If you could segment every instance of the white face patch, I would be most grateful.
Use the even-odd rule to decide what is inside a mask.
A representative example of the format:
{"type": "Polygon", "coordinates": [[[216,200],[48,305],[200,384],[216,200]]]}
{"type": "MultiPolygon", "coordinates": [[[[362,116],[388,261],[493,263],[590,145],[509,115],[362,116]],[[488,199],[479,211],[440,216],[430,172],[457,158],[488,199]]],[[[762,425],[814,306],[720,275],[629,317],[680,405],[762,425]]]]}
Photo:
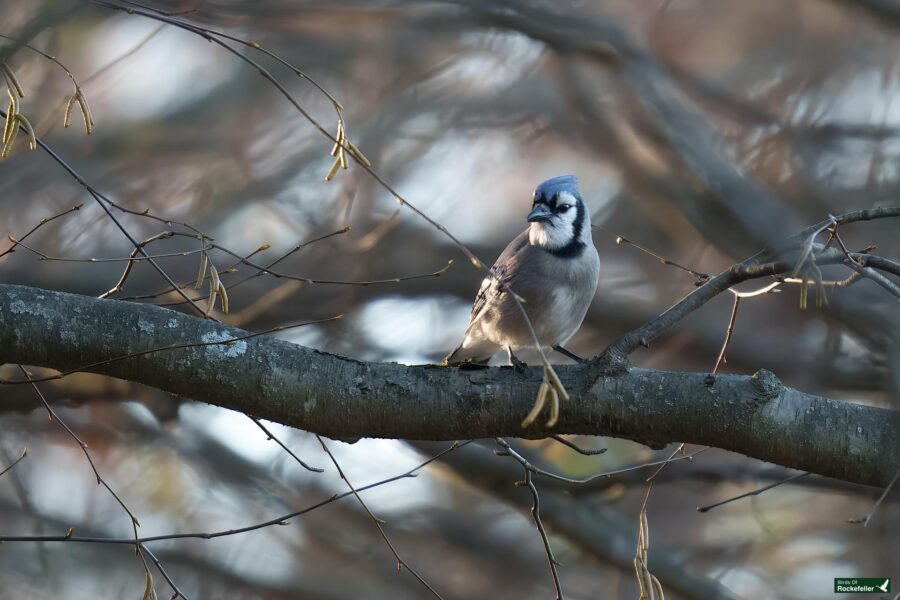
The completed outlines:
{"type": "Polygon", "coordinates": [[[565,247],[572,242],[576,234],[574,224],[578,215],[578,201],[572,194],[565,192],[559,192],[556,204],[556,210],[551,218],[547,221],[531,223],[529,233],[529,243],[550,250],[557,250],[565,247]]]}

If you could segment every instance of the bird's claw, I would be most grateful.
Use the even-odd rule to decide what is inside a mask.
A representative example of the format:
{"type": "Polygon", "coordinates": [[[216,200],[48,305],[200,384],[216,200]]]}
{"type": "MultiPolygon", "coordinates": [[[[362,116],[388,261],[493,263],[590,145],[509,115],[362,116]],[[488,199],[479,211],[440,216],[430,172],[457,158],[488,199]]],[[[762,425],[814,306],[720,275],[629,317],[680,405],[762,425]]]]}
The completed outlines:
{"type": "Polygon", "coordinates": [[[508,354],[508,361],[510,366],[514,367],[517,372],[521,374],[525,374],[529,365],[514,355],[512,348],[508,346],[506,349],[508,354]]]}
{"type": "Polygon", "coordinates": [[[510,360],[511,366],[513,366],[517,372],[523,374],[527,372],[528,365],[523,361],[515,356],[511,356],[510,360]]]}

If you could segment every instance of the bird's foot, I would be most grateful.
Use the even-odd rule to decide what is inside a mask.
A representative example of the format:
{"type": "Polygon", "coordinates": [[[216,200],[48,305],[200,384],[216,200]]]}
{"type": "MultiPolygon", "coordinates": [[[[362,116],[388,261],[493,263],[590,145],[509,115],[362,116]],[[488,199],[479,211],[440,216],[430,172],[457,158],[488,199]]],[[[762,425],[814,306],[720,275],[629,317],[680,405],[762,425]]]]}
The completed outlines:
{"type": "Polygon", "coordinates": [[[509,365],[515,368],[515,370],[521,374],[527,373],[528,364],[523,361],[514,355],[511,348],[507,348],[508,355],[509,365]]]}
{"type": "Polygon", "coordinates": [[[533,408],[521,423],[522,428],[527,428],[531,426],[544,409],[545,405],[549,402],[549,417],[545,425],[546,428],[552,428],[558,422],[560,399],[568,401],[569,397],[558,376],[549,364],[544,364],[544,373],[533,408]]]}

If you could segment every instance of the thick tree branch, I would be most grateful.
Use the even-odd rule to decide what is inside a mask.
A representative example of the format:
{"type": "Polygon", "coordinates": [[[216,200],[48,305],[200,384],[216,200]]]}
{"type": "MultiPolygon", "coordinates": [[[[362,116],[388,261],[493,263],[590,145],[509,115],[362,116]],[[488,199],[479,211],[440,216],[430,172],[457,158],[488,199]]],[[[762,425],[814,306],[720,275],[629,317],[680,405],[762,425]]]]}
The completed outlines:
{"type": "MultiPolygon", "coordinates": [[[[91,370],[339,439],[370,437],[442,440],[512,436],[539,438],[548,434],[537,426],[523,431],[519,424],[531,405],[541,377],[537,367],[525,376],[508,367],[469,371],[454,368],[359,362],[274,339],[258,337],[228,344],[166,350],[98,366],[91,370]]],[[[753,377],[658,371],[633,368],[597,377],[595,365],[558,367],[564,383],[573,393],[554,432],[617,436],[655,445],[676,441],[715,446],[785,466],[859,483],[884,487],[896,471],[900,448],[900,412],[809,395],[783,386],[773,374],[763,371],[753,377]]],[[[244,331],[157,307],[0,284],[0,360],[66,370],[160,346],[221,341],[248,334],[244,331]]]]}

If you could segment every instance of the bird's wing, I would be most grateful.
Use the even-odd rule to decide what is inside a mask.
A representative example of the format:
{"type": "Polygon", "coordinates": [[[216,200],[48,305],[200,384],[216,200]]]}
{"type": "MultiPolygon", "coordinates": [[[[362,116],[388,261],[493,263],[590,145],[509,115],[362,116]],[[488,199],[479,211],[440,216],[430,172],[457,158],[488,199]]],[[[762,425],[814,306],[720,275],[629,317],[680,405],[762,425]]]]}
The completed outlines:
{"type": "Polygon", "coordinates": [[[506,267],[494,265],[490,270],[490,275],[483,280],[472,307],[470,318],[470,322],[475,321],[481,313],[490,298],[501,295],[504,291],[504,289],[500,282],[502,282],[506,271],[506,267]]]}
{"type": "Polygon", "coordinates": [[[510,286],[515,279],[518,271],[517,267],[519,263],[517,259],[519,254],[528,243],[528,229],[512,241],[505,249],[490,270],[490,275],[483,280],[472,307],[470,319],[470,325],[478,319],[488,302],[499,300],[506,292],[506,286],[510,286]]]}

